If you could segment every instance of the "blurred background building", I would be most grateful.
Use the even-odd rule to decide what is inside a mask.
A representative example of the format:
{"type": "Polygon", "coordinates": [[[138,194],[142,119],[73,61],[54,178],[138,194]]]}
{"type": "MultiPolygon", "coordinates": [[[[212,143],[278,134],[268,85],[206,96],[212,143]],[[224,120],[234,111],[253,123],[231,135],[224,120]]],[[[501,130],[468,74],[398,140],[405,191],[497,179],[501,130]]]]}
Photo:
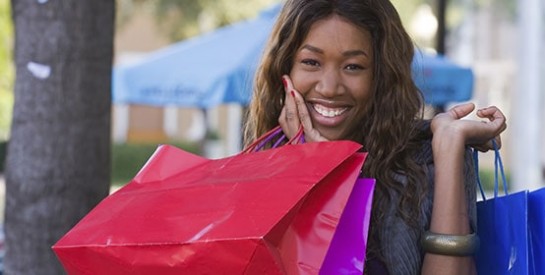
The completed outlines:
{"type": "MultiPolygon", "coordinates": [[[[508,118],[508,128],[502,136],[503,142],[502,155],[513,180],[513,189],[534,188],[545,185],[545,148],[542,144],[545,133],[544,123],[545,115],[541,107],[545,105],[545,75],[543,46],[545,42],[545,3],[540,0],[392,0],[417,47],[427,51],[443,53],[456,64],[471,68],[475,78],[471,101],[479,107],[491,105],[499,106],[508,118]]],[[[263,10],[282,1],[276,0],[258,0],[254,1],[236,0],[181,0],[175,1],[117,0],[117,24],[115,42],[115,67],[126,65],[145,59],[149,54],[179,42],[243,20],[254,18],[263,10]]],[[[241,148],[241,124],[244,107],[240,104],[224,104],[208,107],[182,107],[174,105],[158,106],[143,104],[114,104],[112,138],[115,143],[167,143],[181,140],[203,144],[202,154],[215,158],[237,154],[241,148]]],[[[13,98],[11,92],[14,73],[6,50],[12,42],[12,31],[7,25],[9,21],[8,0],[0,0],[0,39],[0,107],[0,140],[6,140],[9,136],[10,109],[13,98]]],[[[492,166],[491,154],[483,155],[482,165],[492,166]]],[[[447,108],[461,102],[450,102],[443,107],[447,108]]]]}
{"type": "MultiPolygon", "coordinates": [[[[543,54],[540,48],[544,41],[543,3],[538,0],[503,0],[499,1],[449,0],[437,1],[425,0],[399,1],[394,1],[408,30],[419,48],[437,51],[439,35],[444,31],[444,51],[447,57],[459,64],[473,69],[475,82],[472,101],[479,107],[491,105],[499,106],[508,118],[508,128],[502,136],[504,145],[502,155],[509,168],[519,166],[522,175],[513,174],[513,178],[525,186],[531,186],[530,182],[535,182],[534,187],[543,184],[543,168],[545,161],[545,149],[541,144],[544,129],[542,121],[545,117],[540,107],[545,104],[543,93],[545,88],[541,78],[545,71],[542,66],[543,54]],[[447,9],[444,15],[440,14],[441,3],[447,9]],[[444,25],[441,25],[441,16],[444,16],[444,25]]],[[[240,150],[240,128],[239,121],[242,117],[242,105],[228,104],[209,108],[206,117],[200,108],[155,107],[142,105],[116,105],[114,114],[114,140],[133,142],[167,142],[172,139],[198,140],[204,138],[206,121],[213,131],[218,132],[219,144],[214,151],[208,151],[209,157],[220,157],[235,154],[240,150]]],[[[118,29],[116,37],[116,64],[125,63],[139,58],[151,51],[159,49],[174,42],[162,28],[149,5],[134,5],[132,12],[118,29]]],[[[252,12],[248,12],[247,17],[257,16],[259,10],[277,1],[265,1],[254,5],[252,12]]],[[[209,31],[214,24],[201,18],[200,32],[209,31]]],[[[493,165],[489,154],[483,156],[483,165],[493,165]]],[[[447,107],[460,102],[451,102],[447,107]]]]}

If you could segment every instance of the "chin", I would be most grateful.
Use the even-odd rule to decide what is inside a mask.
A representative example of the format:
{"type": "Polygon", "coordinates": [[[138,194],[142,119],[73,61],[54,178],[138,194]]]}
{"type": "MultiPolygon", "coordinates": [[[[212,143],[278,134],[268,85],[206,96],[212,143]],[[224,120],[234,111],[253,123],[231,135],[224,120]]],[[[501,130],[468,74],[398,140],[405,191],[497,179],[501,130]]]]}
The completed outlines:
{"type": "Polygon", "coordinates": [[[317,129],[325,138],[332,141],[335,140],[345,140],[346,138],[346,136],[339,133],[343,132],[340,130],[335,130],[331,129],[323,130],[317,129]]]}

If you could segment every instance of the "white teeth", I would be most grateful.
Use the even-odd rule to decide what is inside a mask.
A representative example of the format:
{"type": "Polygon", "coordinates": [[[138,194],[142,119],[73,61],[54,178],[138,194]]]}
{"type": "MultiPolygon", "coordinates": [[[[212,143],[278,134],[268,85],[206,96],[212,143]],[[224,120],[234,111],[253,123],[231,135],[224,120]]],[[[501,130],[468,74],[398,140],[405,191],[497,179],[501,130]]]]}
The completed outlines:
{"type": "Polygon", "coordinates": [[[329,108],[322,105],[316,104],[313,105],[313,106],[316,111],[317,112],[321,115],[327,117],[333,117],[338,116],[344,113],[348,108],[329,108]]]}

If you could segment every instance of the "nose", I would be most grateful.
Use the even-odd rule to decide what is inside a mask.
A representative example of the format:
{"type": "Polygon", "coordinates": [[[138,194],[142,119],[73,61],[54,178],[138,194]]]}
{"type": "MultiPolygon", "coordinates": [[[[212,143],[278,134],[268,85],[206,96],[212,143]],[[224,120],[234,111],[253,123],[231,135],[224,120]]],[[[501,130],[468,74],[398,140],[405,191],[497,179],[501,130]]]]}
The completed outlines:
{"type": "Polygon", "coordinates": [[[315,88],[316,92],[327,98],[331,98],[337,96],[342,93],[342,81],[340,73],[334,69],[328,69],[323,72],[317,82],[315,88]]]}

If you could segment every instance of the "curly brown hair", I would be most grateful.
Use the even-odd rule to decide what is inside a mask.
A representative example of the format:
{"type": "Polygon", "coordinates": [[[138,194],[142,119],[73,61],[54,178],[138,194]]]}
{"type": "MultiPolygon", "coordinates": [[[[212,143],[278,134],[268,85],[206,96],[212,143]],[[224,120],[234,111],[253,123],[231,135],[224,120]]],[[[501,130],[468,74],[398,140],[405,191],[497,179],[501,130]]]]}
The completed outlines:
{"type": "Polygon", "coordinates": [[[344,17],[357,26],[370,32],[373,40],[374,62],[374,75],[371,100],[364,119],[359,122],[359,132],[353,139],[362,144],[365,151],[369,153],[363,170],[365,176],[378,179],[374,197],[370,237],[368,251],[381,258],[378,241],[380,238],[378,228],[389,203],[398,203],[397,212],[407,224],[416,228],[420,214],[420,204],[426,190],[421,169],[413,158],[413,153],[419,145],[418,139],[419,131],[417,126],[422,117],[423,101],[422,96],[412,80],[411,65],[414,53],[414,44],[402,25],[399,15],[389,0],[287,0],[272,31],[263,58],[256,74],[254,90],[245,127],[245,139],[248,143],[278,125],[284,94],[281,76],[290,72],[297,51],[314,23],[333,14],[344,17]],[[394,180],[394,174],[401,174],[407,177],[407,185],[394,180]],[[397,192],[401,198],[399,202],[391,202],[391,192],[397,192]]]}

